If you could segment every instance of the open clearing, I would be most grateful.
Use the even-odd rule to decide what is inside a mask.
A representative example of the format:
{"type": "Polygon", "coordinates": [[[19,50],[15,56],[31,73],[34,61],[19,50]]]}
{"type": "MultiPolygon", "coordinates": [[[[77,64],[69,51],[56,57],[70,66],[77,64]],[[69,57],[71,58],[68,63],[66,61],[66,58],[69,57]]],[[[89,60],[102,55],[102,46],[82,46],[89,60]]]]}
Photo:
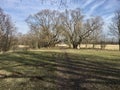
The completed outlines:
{"type": "Polygon", "coordinates": [[[82,50],[75,50],[69,49],[61,50],[57,49],[55,50],[49,49],[46,49],[37,51],[15,52],[13,53],[0,54],[0,90],[120,90],[120,52],[116,51],[111,51],[91,50],[86,50],[80,49],[82,50]]]}

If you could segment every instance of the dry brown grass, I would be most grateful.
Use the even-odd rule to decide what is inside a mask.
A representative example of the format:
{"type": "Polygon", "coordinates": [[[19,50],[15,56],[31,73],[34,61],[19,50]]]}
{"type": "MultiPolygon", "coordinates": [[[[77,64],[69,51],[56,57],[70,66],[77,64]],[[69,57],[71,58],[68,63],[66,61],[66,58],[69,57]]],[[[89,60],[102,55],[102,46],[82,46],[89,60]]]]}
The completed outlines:
{"type": "MultiPolygon", "coordinates": [[[[115,45],[107,44],[105,47],[106,50],[119,50],[119,45],[115,45]]],[[[93,48],[93,45],[92,44],[88,44],[87,47],[86,46],[85,44],[81,44],[80,48],[81,47],[82,48],[93,48]]],[[[95,45],[95,49],[96,48],[100,49],[102,47],[99,45],[95,45]]]]}
{"type": "Polygon", "coordinates": [[[55,49],[49,48],[51,49],[41,49],[38,51],[21,51],[2,54],[0,54],[0,90],[120,90],[120,52],[118,51],[99,50],[85,49],[78,50],[72,49],[55,49]]]}
{"type": "MultiPolygon", "coordinates": [[[[115,44],[117,45],[107,44],[105,46],[106,51],[107,50],[119,50],[119,45],[115,44]]],[[[80,44],[82,45],[78,46],[78,48],[84,48],[88,49],[93,48],[93,44],[86,44],[88,45],[84,44],[80,44]]],[[[62,47],[68,47],[66,48],[70,47],[66,44],[58,44],[55,46],[62,47]]],[[[100,44],[96,44],[98,45],[95,45],[96,50],[97,49],[101,49],[101,45],[100,44]]]]}

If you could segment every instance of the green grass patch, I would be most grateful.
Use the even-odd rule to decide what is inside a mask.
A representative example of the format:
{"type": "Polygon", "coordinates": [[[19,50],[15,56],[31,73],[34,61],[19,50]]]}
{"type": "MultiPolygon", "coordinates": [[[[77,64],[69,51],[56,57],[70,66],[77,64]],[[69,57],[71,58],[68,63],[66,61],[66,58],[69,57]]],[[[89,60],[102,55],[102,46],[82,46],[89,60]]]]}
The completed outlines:
{"type": "Polygon", "coordinates": [[[13,52],[4,54],[0,54],[0,90],[62,90],[112,90],[120,90],[120,52],[116,51],[111,51],[91,50],[77,50],[67,49],[63,50],[55,49],[54,50],[50,49],[44,49],[35,51],[17,52],[13,52]]]}

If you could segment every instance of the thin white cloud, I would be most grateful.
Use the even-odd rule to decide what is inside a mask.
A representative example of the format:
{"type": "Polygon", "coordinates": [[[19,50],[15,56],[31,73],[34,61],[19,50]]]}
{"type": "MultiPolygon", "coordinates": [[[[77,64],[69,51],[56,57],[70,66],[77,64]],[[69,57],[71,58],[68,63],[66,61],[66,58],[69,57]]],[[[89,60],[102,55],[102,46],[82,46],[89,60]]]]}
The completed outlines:
{"type": "Polygon", "coordinates": [[[116,0],[108,0],[107,4],[103,7],[107,10],[116,8],[120,7],[120,1],[116,0]]]}
{"type": "MultiPolygon", "coordinates": [[[[0,5],[5,11],[5,12],[12,16],[14,22],[16,22],[16,26],[18,26],[19,30],[20,32],[20,30],[25,31],[23,30],[28,30],[27,26],[24,21],[27,17],[28,15],[36,13],[42,9],[46,9],[44,8],[51,9],[58,9],[59,2],[60,0],[51,0],[52,1],[53,1],[53,3],[51,6],[50,0],[46,0],[43,0],[46,2],[43,4],[41,4],[40,0],[21,0],[23,1],[19,0],[2,0],[0,1],[0,5]],[[22,23],[23,21],[23,25],[22,23]]],[[[93,13],[93,15],[95,14],[94,11],[96,11],[100,5],[101,6],[103,3],[102,9],[100,10],[103,10],[97,13],[99,14],[96,14],[102,16],[105,21],[111,20],[112,16],[111,13],[113,13],[113,8],[115,8],[120,7],[120,1],[118,4],[118,0],[78,0],[79,2],[74,3],[70,3],[68,4],[68,8],[73,9],[79,7],[83,9],[83,10],[86,9],[86,11],[85,11],[87,16],[86,17],[86,18],[90,18],[93,13]]],[[[68,2],[72,0],[67,0],[68,2]]]]}
{"type": "Polygon", "coordinates": [[[104,2],[107,0],[104,0],[100,2],[96,4],[95,4],[91,7],[89,12],[87,14],[91,15],[91,13],[92,15],[95,10],[96,9],[101,5],[105,3],[104,2]]]}
{"type": "Polygon", "coordinates": [[[17,6],[20,2],[20,0],[3,0],[2,3],[3,3],[5,7],[9,7],[9,8],[17,6]]]}
{"type": "Polygon", "coordinates": [[[94,0],[86,0],[84,4],[83,3],[82,8],[86,8],[90,3],[94,2],[94,0]]]}

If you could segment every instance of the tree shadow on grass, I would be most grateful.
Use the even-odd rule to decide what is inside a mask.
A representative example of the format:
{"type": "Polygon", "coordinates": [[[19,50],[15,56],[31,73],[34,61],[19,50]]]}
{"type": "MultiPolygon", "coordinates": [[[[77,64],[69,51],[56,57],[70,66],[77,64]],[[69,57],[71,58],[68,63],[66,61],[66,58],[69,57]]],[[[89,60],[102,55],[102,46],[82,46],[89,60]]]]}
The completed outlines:
{"type": "Polygon", "coordinates": [[[120,61],[118,60],[105,58],[97,56],[91,55],[82,55],[72,54],[64,52],[59,53],[55,52],[16,52],[15,55],[11,53],[12,54],[2,55],[0,57],[0,62],[2,63],[2,67],[1,65],[0,70],[4,70],[12,73],[8,75],[2,74],[0,74],[0,79],[5,79],[14,78],[12,79],[20,78],[29,79],[28,82],[30,82],[35,85],[33,89],[38,90],[45,88],[48,90],[94,90],[119,90],[120,88],[120,66],[120,61]],[[12,65],[12,62],[16,63],[12,65]],[[38,85],[43,83],[42,86],[40,85],[38,85]],[[114,62],[114,63],[112,62],[113,60],[114,62]],[[50,83],[49,84],[49,85],[46,84],[50,83]],[[11,63],[10,65],[8,64],[11,63]]]}

